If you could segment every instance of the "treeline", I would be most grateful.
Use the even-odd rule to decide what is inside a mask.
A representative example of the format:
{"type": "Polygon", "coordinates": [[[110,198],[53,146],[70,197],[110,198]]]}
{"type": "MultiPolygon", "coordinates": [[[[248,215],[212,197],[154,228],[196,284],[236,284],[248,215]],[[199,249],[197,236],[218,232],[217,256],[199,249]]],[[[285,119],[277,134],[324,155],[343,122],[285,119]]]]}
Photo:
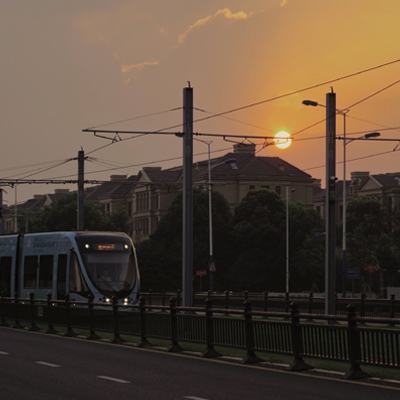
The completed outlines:
{"type": "MultiPolygon", "coordinates": [[[[226,198],[216,190],[212,192],[213,240],[213,254],[216,261],[216,271],[214,275],[214,289],[218,291],[236,290],[285,292],[286,272],[286,203],[275,192],[263,189],[249,191],[231,214],[226,198]]],[[[347,290],[354,288],[359,292],[366,285],[372,285],[371,289],[377,293],[382,286],[400,286],[400,209],[387,209],[379,200],[360,197],[347,202],[347,252],[346,267],[351,268],[360,268],[362,272],[360,281],[347,281],[347,290]],[[363,265],[367,263],[379,264],[379,272],[363,272],[363,265]]],[[[146,240],[136,244],[142,279],[142,291],[176,290],[182,286],[182,194],[178,194],[164,217],[160,220],[157,230],[146,240]]],[[[289,203],[289,252],[290,292],[297,292],[315,290],[324,291],[325,261],[325,239],[315,237],[314,232],[324,230],[324,222],[315,210],[307,208],[302,203],[289,203]]],[[[18,218],[20,233],[27,227],[29,232],[72,230],[76,229],[77,211],[76,194],[69,194],[37,213],[26,214],[18,218]]],[[[200,278],[196,276],[196,270],[208,271],[202,279],[202,291],[209,290],[209,214],[208,191],[194,190],[194,239],[193,248],[194,290],[200,290],[200,278]]],[[[85,230],[128,231],[128,217],[123,209],[108,216],[100,206],[84,201],[85,230]]],[[[341,292],[342,270],[341,250],[342,246],[342,224],[337,224],[336,244],[337,248],[336,267],[336,290],[341,292]]]]}
{"type": "MultiPolygon", "coordinates": [[[[228,290],[271,291],[285,291],[286,273],[286,204],[277,193],[265,189],[249,191],[231,214],[227,200],[218,192],[212,191],[213,243],[213,251],[216,262],[216,271],[214,275],[214,289],[218,291],[228,290]]],[[[182,278],[182,196],[178,195],[165,215],[161,220],[157,229],[148,240],[139,243],[137,247],[142,277],[142,290],[175,290],[181,286],[182,278]]],[[[324,241],[314,238],[314,229],[322,229],[324,223],[316,211],[306,208],[301,204],[289,203],[289,233],[290,291],[310,290],[313,284],[322,287],[324,274],[324,241]]],[[[203,190],[194,190],[194,229],[193,260],[194,270],[208,270],[209,248],[208,192],[203,190]]],[[[202,290],[209,290],[209,274],[202,278],[202,290]]],[[[194,290],[200,290],[200,278],[194,273],[194,290]]]]}

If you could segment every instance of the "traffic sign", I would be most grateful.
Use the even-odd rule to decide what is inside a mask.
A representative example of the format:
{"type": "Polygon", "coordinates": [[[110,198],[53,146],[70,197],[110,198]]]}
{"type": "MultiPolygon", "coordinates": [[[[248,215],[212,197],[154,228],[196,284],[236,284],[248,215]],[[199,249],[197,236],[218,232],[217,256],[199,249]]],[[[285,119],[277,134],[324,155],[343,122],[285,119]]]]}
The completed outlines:
{"type": "Polygon", "coordinates": [[[212,255],[209,260],[209,271],[212,272],[216,272],[216,262],[213,258],[212,255]]]}
{"type": "Polygon", "coordinates": [[[364,263],[364,264],[363,268],[364,272],[374,272],[379,270],[380,268],[380,266],[378,264],[374,263],[364,263]]]}
{"type": "Polygon", "coordinates": [[[203,276],[207,275],[207,271],[205,270],[196,270],[196,275],[199,276],[203,276]]]}
{"type": "Polygon", "coordinates": [[[322,229],[315,229],[314,232],[314,238],[317,239],[321,239],[325,237],[325,231],[322,229]]]}
{"type": "Polygon", "coordinates": [[[347,279],[351,280],[360,279],[361,275],[361,273],[360,268],[347,268],[346,271],[346,275],[347,279]]]}

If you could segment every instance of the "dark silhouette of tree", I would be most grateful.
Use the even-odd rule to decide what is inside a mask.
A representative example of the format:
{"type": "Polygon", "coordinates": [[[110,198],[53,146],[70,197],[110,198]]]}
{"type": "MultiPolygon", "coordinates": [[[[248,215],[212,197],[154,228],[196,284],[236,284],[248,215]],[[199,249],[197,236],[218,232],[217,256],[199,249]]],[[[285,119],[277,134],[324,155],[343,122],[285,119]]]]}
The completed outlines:
{"type": "MultiPolygon", "coordinates": [[[[34,232],[57,231],[71,231],[76,230],[77,224],[77,194],[71,193],[62,197],[55,203],[43,208],[40,213],[30,216],[29,231],[34,232]]],[[[121,210],[109,216],[104,213],[100,207],[90,202],[84,201],[84,222],[85,230],[100,231],[104,230],[107,231],[126,231],[127,223],[127,217],[124,211],[121,210]]]]}
{"type": "MultiPolygon", "coordinates": [[[[264,189],[254,191],[249,191],[236,208],[233,219],[233,236],[235,261],[232,267],[232,274],[231,287],[235,290],[245,290],[261,292],[266,290],[284,292],[286,287],[286,204],[277,193],[264,189]]],[[[319,286],[323,283],[324,263],[324,246],[322,242],[314,238],[314,230],[322,227],[322,220],[316,211],[306,208],[300,203],[294,204],[289,202],[289,250],[290,292],[297,291],[310,290],[314,282],[319,286]]]]}
{"type": "Polygon", "coordinates": [[[231,279],[231,286],[232,290],[271,291],[285,291],[285,204],[277,193],[267,190],[250,190],[235,209],[233,220],[233,239],[235,260],[232,266],[231,279]]]}
{"type": "MultiPolygon", "coordinates": [[[[381,270],[385,271],[387,283],[394,284],[398,281],[399,257],[399,248],[394,244],[393,237],[396,233],[396,230],[391,231],[385,221],[385,209],[381,202],[377,199],[369,199],[366,197],[359,197],[352,200],[348,203],[346,216],[347,220],[346,228],[347,234],[347,255],[346,259],[348,267],[357,267],[363,269],[364,263],[375,263],[379,265],[381,270]]],[[[363,279],[367,282],[371,281],[373,285],[372,290],[379,291],[379,273],[374,272],[371,278],[368,272],[363,274],[363,279]]]]}
{"type": "MultiPolygon", "coordinates": [[[[137,244],[137,249],[142,278],[142,290],[175,290],[182,287],[182,192],[175,198],[164,217],[160,220],[157,230],[151,235],[149,239],[137,244]]],[[[230,264],[230,227],[231,215],[227,201],[220,192],[212,191],[213,238],[214,257],[217,261],[217,271],[214,275],[215,279],[215,288],[221,290],[225,285],[224,279],[230,264]]],[[[193,221],[193,249],[194,289],[199,290],[198,280],[195,276],[195,270],[207,270],[207,275],[203,280],[203,290],[208,290],[209,286],[208,272],[209,250],[209,213],[208,192],[204,190],[194,190],[193,221]]]]}

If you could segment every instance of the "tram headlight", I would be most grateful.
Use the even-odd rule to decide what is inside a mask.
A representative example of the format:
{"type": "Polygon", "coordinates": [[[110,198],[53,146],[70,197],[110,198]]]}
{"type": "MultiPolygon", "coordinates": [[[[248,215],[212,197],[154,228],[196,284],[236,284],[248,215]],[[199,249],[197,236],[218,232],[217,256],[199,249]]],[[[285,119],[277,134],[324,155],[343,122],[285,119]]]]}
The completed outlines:
{"type": "Polygon", "coordinates": [[[124,303],[126,306],[129,302],[129,299],[127,298],[124,299],[124,303]]]}
{"type": "Polygon", "coordinates": [[[106,298],[106,302],[109,303],[110,303],[111,300],[108,298],[106,298]]]}

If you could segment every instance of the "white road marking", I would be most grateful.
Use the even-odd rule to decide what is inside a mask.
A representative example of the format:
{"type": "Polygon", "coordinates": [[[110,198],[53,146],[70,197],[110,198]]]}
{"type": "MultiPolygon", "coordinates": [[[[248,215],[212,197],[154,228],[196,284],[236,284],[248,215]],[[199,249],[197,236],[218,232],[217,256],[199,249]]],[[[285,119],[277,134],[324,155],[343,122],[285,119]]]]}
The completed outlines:
{"type": "Polygon", "coordinates": [[[193,400],[208,400],[206,399],[197,397],[191,396],[184,396],[184,399],[193,400]]]}
{"type": "Polygon", "coordinates": [[[9,353],[1,351],[0,350],[0,355],[9,355],[9,353]]]}
{"type": "Polygon", "coordinates": [[[36,364],[42,365],[50,367],[57,368],[61,366],[59,365],[54,364],[41,361],[36,361],[36,364]]]}
{"type": "Polygon", "coordinates": [[[119,383],[124,383],[126,384],[131,382],[129,381],[123,380],[111,377],[105,376],[97,376],[97,378],[101,379],[108,380],[119,383]]]}

